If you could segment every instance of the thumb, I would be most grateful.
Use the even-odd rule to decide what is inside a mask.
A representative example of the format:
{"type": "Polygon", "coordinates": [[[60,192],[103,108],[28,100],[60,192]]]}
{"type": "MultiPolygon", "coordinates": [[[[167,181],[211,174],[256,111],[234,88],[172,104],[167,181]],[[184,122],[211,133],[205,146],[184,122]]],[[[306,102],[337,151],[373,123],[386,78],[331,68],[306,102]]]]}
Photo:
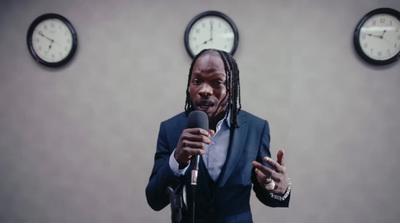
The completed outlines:
{"type": "Polygon", "coordinates": [[[280,165],[284,166],[284,152],[282,149],[278,151],[277,156],[277,161],[280,165]]]}
{"type": "Polygon", "coordinates": [[[210,135],[210,137],[214,135],[215,133],[215,131],[213,130],[209,130],[208,132],[210,135]]]}

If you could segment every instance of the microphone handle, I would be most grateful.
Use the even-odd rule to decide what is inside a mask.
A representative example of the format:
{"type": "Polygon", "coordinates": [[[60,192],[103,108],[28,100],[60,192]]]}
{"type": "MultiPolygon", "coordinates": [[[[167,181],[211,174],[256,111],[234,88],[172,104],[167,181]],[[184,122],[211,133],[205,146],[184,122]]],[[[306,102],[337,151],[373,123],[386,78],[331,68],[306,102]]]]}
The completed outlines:
{"type": "Polygon", "coordinates": [[[192,160],[192,168],[191,181],[191,185],[197,185],[197,181],[199,166],[200,157],[199,155],[195,155],[194,157],[193,155],[191,162],[192,160]]]}

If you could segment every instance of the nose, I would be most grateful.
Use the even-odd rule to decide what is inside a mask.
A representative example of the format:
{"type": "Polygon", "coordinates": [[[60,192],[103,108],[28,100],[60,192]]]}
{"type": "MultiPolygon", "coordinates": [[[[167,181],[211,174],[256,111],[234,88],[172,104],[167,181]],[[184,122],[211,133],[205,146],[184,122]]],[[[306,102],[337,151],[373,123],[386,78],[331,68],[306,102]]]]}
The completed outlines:
{"type": "Polygon", "coordinates": [[[213,91],[212,87],[208,84],[207,83],[203,83],[200,88],[199,90],[199,94],[202,96],[207,96],[212,95],[213,91]]]}

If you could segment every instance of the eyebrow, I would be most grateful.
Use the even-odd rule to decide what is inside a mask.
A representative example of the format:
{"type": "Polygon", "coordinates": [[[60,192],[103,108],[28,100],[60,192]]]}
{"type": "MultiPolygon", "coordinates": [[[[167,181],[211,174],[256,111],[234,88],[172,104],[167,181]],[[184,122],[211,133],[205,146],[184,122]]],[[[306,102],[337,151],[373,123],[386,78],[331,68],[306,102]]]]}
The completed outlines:
{"type": "MultiPolygon", "coordinates": [[[[213,72],[212,71],[211,76],[220,76],[226,78],[227,77],[226,73],[217,72],[213,72]]],[[[193,71],[192,76],[198,76],[202,74],[200,73],[194,72],[193,71]]]]}

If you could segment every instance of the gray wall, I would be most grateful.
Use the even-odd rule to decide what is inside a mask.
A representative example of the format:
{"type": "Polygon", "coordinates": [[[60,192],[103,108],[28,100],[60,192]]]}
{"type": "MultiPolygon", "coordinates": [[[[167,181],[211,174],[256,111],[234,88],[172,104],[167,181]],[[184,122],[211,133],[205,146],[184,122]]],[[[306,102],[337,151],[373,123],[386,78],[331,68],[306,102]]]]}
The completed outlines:
{"type": "Polygon", "coordinates": [[[400,62],[381,68],[370,66],[359,59],[353,50],[352,37],[355,26],[363,15],[375,8],[390,7],[400,10],[400,0],[329,0],[189,1],[68,0],[0,0],[0,156],[0,222],[62,222],[169,222],[170,213],[169,206],[160,212],[151,211],[146,202],[144,192],[152,166],[158,130],[160,122],[183,110],[186,81],[190,60],[183,46],[183,33],[188,22],[197,14],[206,10],[219,10],[229,15],[240,29],[240,44],[235,56],[238,62],[241,74],[243,108],[270,121],[273,154],[280,148],[285,149],[287,166],[294,185],[290,209],[276,209],[265,207],[252,196],[251,202],[255,222],[397,222],[400,217],[399,198],[400,177],[399,170],[400,146],[400,62]],[[72,22],[78,32],[79,46],[75,59],[65,67],[55,70],[39,66],[28,53],[26,42],[27,29],[35,17],[48,12],[60,13],[72,22]]]}

